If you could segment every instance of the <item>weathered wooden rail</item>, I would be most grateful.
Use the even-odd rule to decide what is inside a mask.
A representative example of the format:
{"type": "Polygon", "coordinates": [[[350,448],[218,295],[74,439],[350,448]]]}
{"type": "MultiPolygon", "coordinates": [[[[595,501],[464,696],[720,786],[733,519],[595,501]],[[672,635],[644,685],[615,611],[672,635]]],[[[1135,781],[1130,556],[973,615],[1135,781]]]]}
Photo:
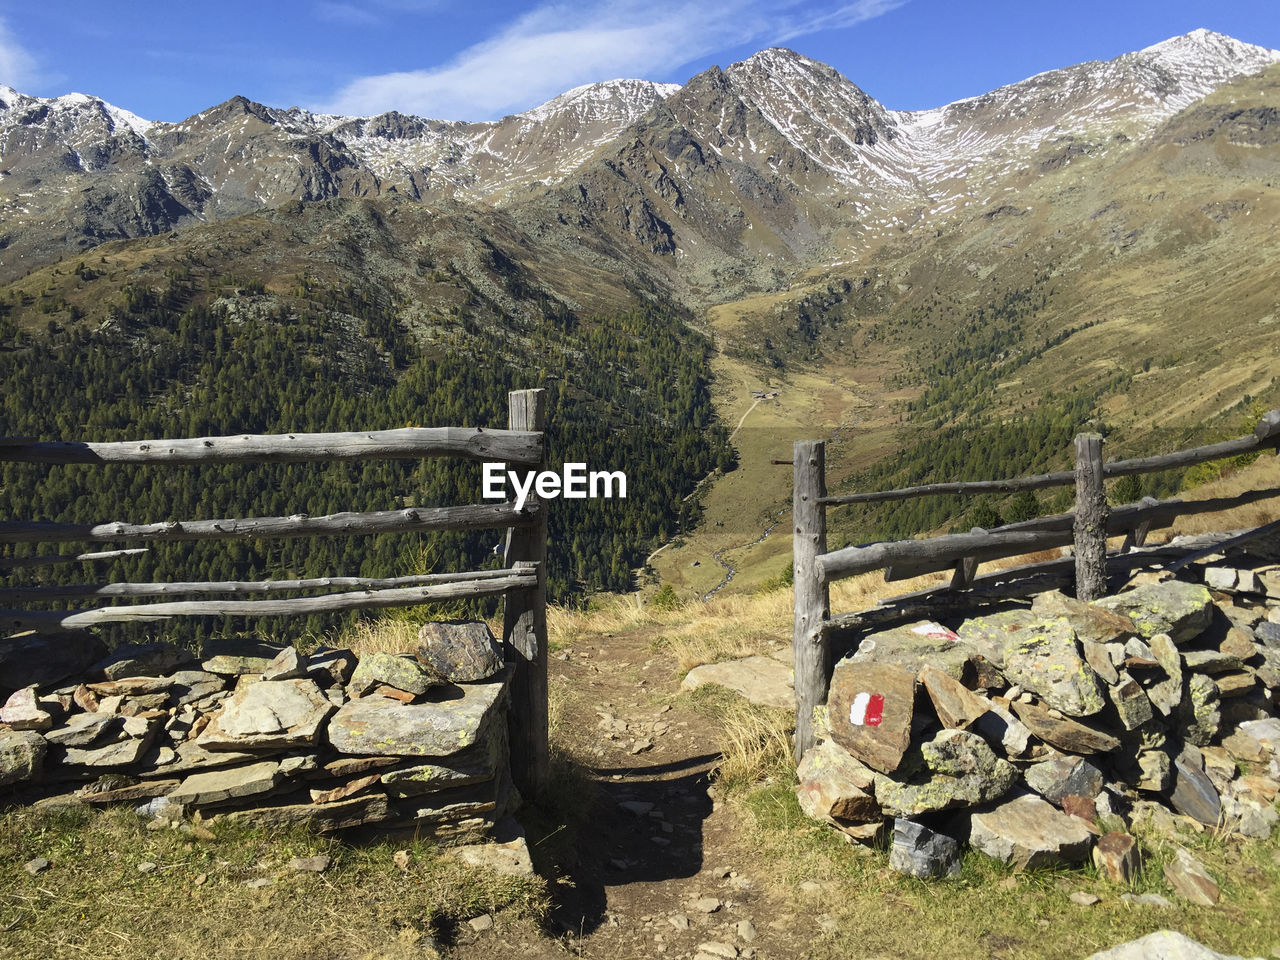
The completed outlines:
{"type": "MultiPolygon", "coordinates": [[[[84,598],[132,598],[252,594],[328,590],[318,595],[275,599],[185,599],[62,610],[0,609],[0,626],[60,633],[107,623],[144,622],[191,616],[289,616],[406,606],[458,598],[501,595],[504,599],[504,639],[508,660],[516,663],[509,726],[512,772],[520,790],[536,796],[548,779],[546,588],[546,509],[532,495],[519,510],[509,502],[307,516],[270,517],[69,524],[13,520],[0,522],[0,543],[141,543],[174,541],[265,539],[506,528],[505,568],[392,578],[328,577],[296,580],[77,584],[66,586],[12,586],[0,588],[0,605],[84,598]]],[[[247,464],[450,457],[536,468],[545,463],[545,393],[540,389],[510,393],[508,427],[500,430],[452,427],[335,433],[233,436],[103,443],[37,442],[27,438],[0,438],[0,460],[46,464],[247,464]]],[[[60,563],[109,559],[145,551],[136,548],[48,555],[0,560],[0,571],[9,572],[60,563]]]]}
{"type": "MultiPolygon", "coordinates": [[[[1218,511],[1280,495],[1280,488],[1249,491],[1237,497],[1200,501],[1146,499],[1107,510],[1104,479],[1180,468],[1259,450],[1280,448],[1280,410],[1262,416],[1251,435],[1165,455],[1102,463],[1102,437],[1085,433],[1075,439],[1075,470],[1006,480],[950,482],[838,496],[826,495],[824,442],[799,440],[794,446],[793,520],[794,616],[793,636],[796,707],[795,749],[797,762],[813,742],[812,709],[826,701],[836,635],[887,623],[895,613],[868,611],[831,617],[829,587],[833,581],[884,568],[887,580],[901,580],[933,572],[954,570],[949,593],[973,586],[978,563],[1073,544],[1073,559],[1025,568],[1028,575],[1021,584],[1008,582],[982,587],[1005,599],[1047,588],[1044,579],[1052,576],[1055,585],[1067,585],[1066,566],[1075,568],[1070,582],[1081,599],[1094,599],[1106,593],[1106,538],[1125,534],[1123,552],[1142,547],[1148,532],[1186,514],[1218,511]],[[1075,485],[1077,507],[1070,513],[1040,518],[995,528],[929,538],[853,546],[827,552],[826,508],[834,506],[900,500],[930,495],[1000,493],[1075,485]]],[[[948,603],[931,590],[928,597],[912,596],[896,614],[900,620],[927,610],[947,609],[948,603]]]]}

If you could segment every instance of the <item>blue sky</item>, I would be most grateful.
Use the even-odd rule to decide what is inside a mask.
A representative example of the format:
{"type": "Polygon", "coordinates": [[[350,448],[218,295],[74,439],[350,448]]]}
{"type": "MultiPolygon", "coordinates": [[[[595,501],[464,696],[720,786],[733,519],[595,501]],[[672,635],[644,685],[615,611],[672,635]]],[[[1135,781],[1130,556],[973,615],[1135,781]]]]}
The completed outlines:
{"type": "Polygon", "coordinates": [[[1257,44],[1280,49],[1279,0],[844,0],[667,0],[559,0],[538,4],[428,0],[229,0],[207,3],[0,0],[0,82],[42,97],[77,91],[102,97],[147,119],[176,121],[238,94],[272,105],[372,115],[390,109],[445,119],[490,119],[529,108],[575,85],[622,76],[680,83],[715,63],[725,66],[765,47],[782,44],[833,66],[892,109],[933,107],[1047,70],[1091,59],[1106,59],[1203,26],[1257,44]]]}

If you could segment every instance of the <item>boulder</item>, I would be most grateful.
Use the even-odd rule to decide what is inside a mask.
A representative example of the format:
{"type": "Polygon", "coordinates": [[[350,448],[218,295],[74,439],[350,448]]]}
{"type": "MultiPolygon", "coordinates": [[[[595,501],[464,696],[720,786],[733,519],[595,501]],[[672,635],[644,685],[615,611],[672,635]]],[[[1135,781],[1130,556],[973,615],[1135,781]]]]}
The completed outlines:
{"type": "Polygon", "coordinates": [[[1196,637],[1211,624],[1213,605],[1212,596],[1203,585],[1170,580],[1159,583],[1143,585],[1131,590],[1095,601],[1095,606],[1128,616],[1142,635],[1147,638],[1160,633],[1168,634],[1176,645],[1184,643],[1196,637]]]}
{"type": "Polygon", "coordinates": [[[893,840],[889,858],[889,866],[900,873],[923,879],[956,874],[960,871],[960,844],[953,838],[936,832],[917,822],[904,818],[894,820],[893,840]]]}
{"type": "Polygon", "coordinates": [[[790,667],[772,657],[754,656],[741,659],[697,666],[688,673],[680,685],[683,690],[693,690],[708,684],[724,687],[737,693],[752,703],[783,709],[794,708],[795,698],[790,667]]]}
{"type": "Polygon", "coordinates": [[[246,751],[313,745],[319,743],[324,721],[335,708],[310,678],[278,681],[262,681],[241,685],[199,737],[197,743],[204,749],[246,751]]]}
{"type": "Polygon", "coordinates": [[[495,675],[503,666],[504,658],[501,646],[483,621],[440,621],[424,624],[419,633],[418,644],[414,654],[420,663],[431,673],[453,683],[464,683],[485,680],[495,675]]]}
{"type": "Polygon", "coordinates": [[[1040,797],[1024,795],[1001,804],[988,812],[973,814],[970,820],[970,845],[981,852],[1018,870],[1023,870],[1052,865],[1079,863],[1088,857],[1093,835],[1082,821],[1059,811],[1040,797]]]}
{"type": "Polygon", "coordinates": [[[1051,759],[1032,764],[1024,772],[1025,780],[1030,787],[1050,802],[1059,805],[1066,796],[1072,795],[1090,798],[1096,797],[1102,790],[1104,779],[1102,772],[1091,763],[1079,756],[1060,755],[1051,759]]]}
{"type": "Polygon", "coordinates": [[[15,730],[0,726],[0,787],[37,779],[41,771],[47,748],[47,742],[38,732],[26,730],[15,730]]]}
{"type": "Polygon", "coordinates": [[[359,660],[351,677],[349,689],[353,696],[363,696],[382,684],[415,696],[422,695],[441,682],[431,675],[412,659],[380,652],[363,655],[359,660]]]}
{"type": "Polygon", "coordinates": [[[73,675],[80,674],[107,655],[107,648],[101,639],[87,632],[72,632],[53,636],[31,633],[10,637],[0,638],[0,697],[5,697],[14,690],[33,685],[44,689],[73,675]]]}
{"type": "Polygon", "coordinates": [[[914,710],[915,672],[891,665],[845,658],[835,665],[829,689],[828,723],[832,738],[852,756],[883,773],[892,773],[897,769],[909,744],[914,710]]]}
{"type": "Polygon", "coordinates": [[[874,794],[874,775],[871,770],[831,741],[821,741],[806,752],[797,770],[798,785],[796,791],[802,810],[811,818],[824,821],[835,819],[861,823],[880,821],[881,811],[874,794]]]}
{"type": "Polygon", "coordinates": [[[1108,687],[1108,695],[1125,731],[1133,731],[1152,719],[1153,711],[1151,702],[1143,688],[1129,673],[1121,671],[1118,675],[1119,683],[1108,687]]]}
{"type": "Polygon", "coordinates": [[[505,701],[511,670],[506,668],[487,682],[438,689],[451,698],[406,705],[386,698],[364,698],[350,701],[338,710],[329,723],[329,740],[337,752],[354,755],[429,756],[451,756],[474,745],[487,735],[490,723],[505,701]]]}

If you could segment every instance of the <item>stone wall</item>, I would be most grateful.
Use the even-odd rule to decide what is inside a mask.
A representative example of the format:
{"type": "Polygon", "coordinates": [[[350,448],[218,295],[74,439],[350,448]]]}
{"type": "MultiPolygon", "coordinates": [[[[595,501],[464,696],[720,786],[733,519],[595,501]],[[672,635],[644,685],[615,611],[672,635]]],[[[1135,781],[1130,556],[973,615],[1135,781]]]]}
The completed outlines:
{"type": "Polygon", "coordinates": [[[506,715],[511,668],[503,664],[501,648],[483,622],[427,624],[412,657],[323,648],[310,654],[239,639],[210,640],[198,655],[169,644],[124,645],[110,652],[93,636],[55,637],[26,636],[0,641],[0,793],[17,802],[73,802],[132,805],[146,816],[174,820],[195,815],[271,825],[305,825],[324,832],[364,825],[411,826],[420,834],[445,839],[483,836],[516,800],[509,776],[506,715]]]}
{"type": "MultiPolygon", "coordinates": [[[[1020,869],[1093,859],[1108,876],[1121,881],[1133,876],[1136,848],[1129,826],[1143,817],[1165,825],[1183,816],[1201,825],[1255,837],[1267,837],[1278,820],[1274,804],[1280,780],[1280,567],[1240,570],[1219,566],[1200,570],[1201,584],[1146,573],[1122,593],[1088,605],[1055,592],[1039,595],[1032,604],[968,619],[953,626],[922,622],[870,635],[834,668],[827,707],[816,717],[820,740],[800,763],[798,795],[807,814],[867,843],[892,833],[891,865],[921,877],[955,872],[963,843],[1020,869]]],[[[1173,868],[1196,895],[1196,864],[1173,868]]]]}

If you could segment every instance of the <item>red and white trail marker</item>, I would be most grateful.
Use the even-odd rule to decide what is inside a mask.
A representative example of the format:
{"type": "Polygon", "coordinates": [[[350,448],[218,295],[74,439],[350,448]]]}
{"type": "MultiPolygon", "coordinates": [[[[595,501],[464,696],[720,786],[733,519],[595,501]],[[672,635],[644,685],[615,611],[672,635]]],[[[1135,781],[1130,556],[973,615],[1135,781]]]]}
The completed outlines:
{"type": "Polygon", "coordinates": [[[882,694],[874,694],[864,691],[857,694],[851,704],[850,709],[850,723],[855,726],[879,726],[883,718],[884,698],[882,694]]]}

